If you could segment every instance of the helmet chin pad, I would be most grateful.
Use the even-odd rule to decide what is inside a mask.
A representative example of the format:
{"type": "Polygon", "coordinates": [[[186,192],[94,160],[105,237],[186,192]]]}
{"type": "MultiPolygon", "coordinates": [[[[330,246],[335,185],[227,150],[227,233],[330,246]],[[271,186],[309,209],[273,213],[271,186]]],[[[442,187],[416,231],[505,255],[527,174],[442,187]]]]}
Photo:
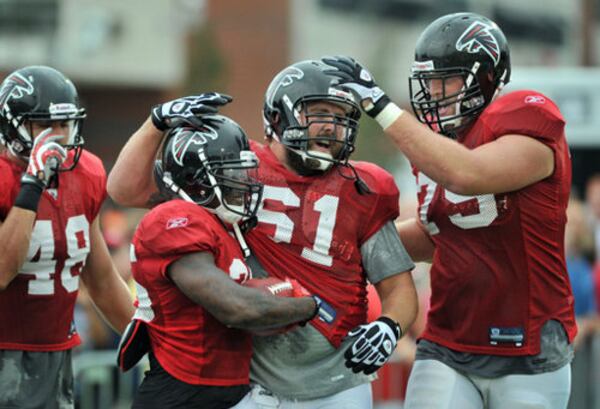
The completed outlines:
{"type": "Polygon", "coordinates": [[[236,207],[239,213],[232,212],[228,208],[223,205],[219,205],[216,209],[212,209],[208,208],[206,209],[218,216],[223,222],[231,225],[239,222],[243,220],[244,218],[241,213],[245,210],[243,206],[235,206],[229,205],[229,207],[236,207]]]}
{"type": "Polygon", "coordinates": [[[320,175],[328,171],[333,166],[334,162],[330,153],[312,150],[304,151],[294,149],[286,147],[288,165],[297,173],[302,176],[313,176],[320,175]]]}

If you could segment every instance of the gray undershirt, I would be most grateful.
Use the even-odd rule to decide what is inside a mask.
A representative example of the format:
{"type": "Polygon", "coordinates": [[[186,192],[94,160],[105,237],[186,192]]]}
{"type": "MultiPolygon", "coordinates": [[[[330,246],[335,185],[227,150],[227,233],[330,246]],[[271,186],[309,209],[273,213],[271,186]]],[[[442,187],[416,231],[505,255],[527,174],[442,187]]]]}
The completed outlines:
{"type": "Polygon", "coordinates": [[[416,360],[432,359],[437,360],[458,371],[487,378],[492,378],[514,374],[536,374],[555,371],[572,361],[574,354],[573,345],[569,344],[567,335],[561,323],[554,320],[548,320],[542,328],[541,337],[540,354],[533,356],[507,356],[474,354],[452,350],[441,345],[424,339],[418,342],[416,360]]]}
{"type": "MultiPolygon", "coordinates": [[[[343,354],[349,345],[348,339],[337,349],[317,330],[310,324],[284,334],[265,337],[254,337],[254,353],[251,365],[251,381],[261,385],[279,397],[290,400],[310,400],[332,395],[369,381],[375,379],[375,375],[354,374],[351,370],[345,367],[343,354]]],[[[414,265],[403,246],[397,233],[394,224],[390,221],[361,246],[362,263],[369,281],[376,283],[386,278],[412,269],[414,265]]],[[[257,277],[267,275],[252,255],[247,261],[253,271],[253,275],[257,277]]]]}

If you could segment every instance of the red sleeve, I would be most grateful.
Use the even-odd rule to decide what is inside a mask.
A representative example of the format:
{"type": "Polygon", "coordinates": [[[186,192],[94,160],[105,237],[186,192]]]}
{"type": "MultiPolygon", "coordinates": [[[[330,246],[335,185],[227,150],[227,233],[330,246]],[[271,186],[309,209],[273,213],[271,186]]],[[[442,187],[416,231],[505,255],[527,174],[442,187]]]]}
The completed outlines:
{"type": "Polygon", "coordinates": [[[179,200],[172,200],[156,207],[144,217],[135,234],[133,241],[138,257],[146,255],[159,260],[161,274],[164,275],[169,264],[186,254],[205,251],[214,252],[218,251],[214,217],[197,205],[179,200]]]}
{"type": "Polygon", "coordinates": [[[555,103],[544,95],[534,91],[523,90],[510,93],[500,98],[492,104],[482,117],[484,123],[496,137],[509,134],[516,134],[530,136],[552,147],[564,134],[565,121],[555,103]]]}
{"type": "Polygon", "coordinates": [[[0,161],[0,220],[5,220],[8,213],[12,207],[17,193],[20,187],[20,178],[18,174],[16,174],[15,167],[10,164],[7,159],[3,158],[0,161]]]}
{"type": "Polygon", "coordinates": [[[362,196],[362,199],[369,202],[368,214],[363,225],[360,240],[361,245],[366,241],[386,223],[397,218],[399,214],[399,191],[391,174],[376,165],[365,162],[357,162],[355,166],[360,176],[369,187],[371,193],[367,195],[362,196]]]}

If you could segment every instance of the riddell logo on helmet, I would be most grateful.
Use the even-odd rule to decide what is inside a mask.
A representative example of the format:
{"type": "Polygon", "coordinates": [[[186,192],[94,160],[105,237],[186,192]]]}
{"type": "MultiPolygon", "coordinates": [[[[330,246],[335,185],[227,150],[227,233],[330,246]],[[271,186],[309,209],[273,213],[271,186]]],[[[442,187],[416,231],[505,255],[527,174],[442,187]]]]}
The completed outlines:
{"type": "Polygon", "coordinates": [[[412,70],[413,72],[424,71],[429,71],[434,69],[434,63],[431,59],[426,61],[414,61],[412,66],[412,70]]]}
{"type": "Polygon", "coordinates": [[[351,100],[351,101],[355,101],[353,94],[342,90],[330,87],[328,90],[329,95],[340,97],[351,100]]]}
{"type": "Polygon", "coordinates": [[[50,103],[49,109],[49,113],[52,115],[57,115],[72,114],[77,112],[77,107],[72,103],[57,103],[59,104],[50,103]]]}
{"type": "Polygon", "coordinates": [[[491,57],[494,62],[494,67],[500,62],[500,54],[498,42],[491,31],[492,27],[481,22],[478,21],[471,24],[463,33],[456,42],[456,49],[459,51],[465,51],[474,54],[483,51],[491,57]]]}

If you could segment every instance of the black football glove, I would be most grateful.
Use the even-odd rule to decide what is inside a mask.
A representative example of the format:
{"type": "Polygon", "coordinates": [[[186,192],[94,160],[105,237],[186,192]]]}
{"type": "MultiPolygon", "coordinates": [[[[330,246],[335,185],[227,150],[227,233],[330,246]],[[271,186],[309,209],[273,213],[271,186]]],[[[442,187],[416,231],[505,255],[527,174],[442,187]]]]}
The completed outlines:
{"type": "Polygon", "coordinates": [[[349,90],[355,94],[361,102],[363,110],[372,118],[376,117],[390,102],[389,97],[378,87],[369,71],[353,58],[345,56],[336,56],[332,57],[326,57],[322,58],[322,62],[333,68],[325,71],[325,73],[336,76],[340,78],[340,86],[349,90]]]}
{"type": "Polygon", "coordinates": [[[152,121],[155,127],[162,131],[185,124],[202,124],[201,115],[214,114],[218,112],[219,107],[224,106],[233,100],[231,96],[214,92],[210,92],[194,96],[189,96],[180,98],[154,106],[151,112],[152,121]]]}
{"type": "Polygon", "coordinates": [[[355,373],[362,372],[367,375],[376,371],[385,364],[394,351],[398,340],[402,334],[398,323],[387,317],[381,316],[376,320],[368,324],[361,325],[355,328],[348,333],[348,337],[357,337],[344,354],[346,367],[350,368],[355,373]]]}

